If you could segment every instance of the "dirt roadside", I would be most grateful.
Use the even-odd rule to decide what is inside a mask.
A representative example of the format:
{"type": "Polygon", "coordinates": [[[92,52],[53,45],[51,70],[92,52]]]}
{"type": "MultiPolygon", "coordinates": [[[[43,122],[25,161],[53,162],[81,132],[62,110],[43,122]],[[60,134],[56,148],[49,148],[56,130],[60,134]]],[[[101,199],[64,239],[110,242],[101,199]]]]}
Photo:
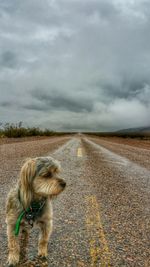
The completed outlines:
{"type": "Polygon", "coordinates": [[[133,147],[137,147],[150,150],[150,140],[147,140],[135,138],[130,138],[114,137],[116,136],[112,137],[100,137],[92,135],[86,135],[88,139],[93,138],[96,140],[99,140],[106,141],[118,144],[131,146],[133,147]]]}
{"type": "Polygon", "coordinates": [[[112,137],[108,138],[88,137],[90,140],[119,155],[125,157],[130,160],[150,170],[150,141],[146,140],[148,141],[140,140],[142,141],[136,140],[126,139],[122,138],[118,138],[112,137]]]}

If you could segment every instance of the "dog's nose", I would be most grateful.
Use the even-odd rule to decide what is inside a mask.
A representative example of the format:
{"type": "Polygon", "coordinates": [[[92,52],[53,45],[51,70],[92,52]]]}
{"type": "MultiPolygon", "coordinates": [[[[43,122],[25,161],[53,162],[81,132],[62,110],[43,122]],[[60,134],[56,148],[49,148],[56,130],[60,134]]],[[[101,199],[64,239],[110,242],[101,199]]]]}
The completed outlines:
{"type": "Polygon", "coordinates": [[[66,182],[62,180],[60,183],[61,187],[65,188],[66,184],[66,182]]]}

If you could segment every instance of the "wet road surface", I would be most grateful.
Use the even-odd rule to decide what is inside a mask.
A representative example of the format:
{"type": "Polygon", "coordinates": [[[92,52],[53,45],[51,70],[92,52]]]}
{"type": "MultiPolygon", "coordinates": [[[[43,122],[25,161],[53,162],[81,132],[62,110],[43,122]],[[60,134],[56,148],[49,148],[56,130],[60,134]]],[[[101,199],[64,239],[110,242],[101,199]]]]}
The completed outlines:
{"type": "MultiPolygon", "coordinates": [[[[63,170],[62,175],[67,183],[66,189],[58,198],[53,201],[54,213],[54,228],[50,239],[48,248],[49,254],[47,263],[39,266],[64,267],[96,267],[101,266],[103,267],[136,266],[150,267],[150,209],[150,170],[143,163],[150,153],[150,151],[145,150],[145,154],[142,148],[130,148],[130,152],[128,157],[125,145],[115,146],[114,144],[100,140],[80,135],[79,136],[68,138],[61,138],[55,142],[45,140],[35,144],[31,141],[28,145],[24,143],[15,145],[15,154],[11,152],[13,144],[3,147],[3,161],[1,183],[1,231],[0,240],[2,247],[1,266],[5,266],[7,254],[6,227],[4,223],[4,204],[7,193],[11,187],[11,183],[15,183],[16,179],[16,175],[20,167],[21,161],[24,157],[43,155],[50,155],[59,160],[60,160],[63,170]],[[30,148],[32,143],[32,150],[26,148],[30,148]],[[139,161],[140,152],[142,156],[139,161]]],[[[38,230],[33,230],[29,246],[29,256],[35,256],[37,252],[37,242],[38,230]]]]}

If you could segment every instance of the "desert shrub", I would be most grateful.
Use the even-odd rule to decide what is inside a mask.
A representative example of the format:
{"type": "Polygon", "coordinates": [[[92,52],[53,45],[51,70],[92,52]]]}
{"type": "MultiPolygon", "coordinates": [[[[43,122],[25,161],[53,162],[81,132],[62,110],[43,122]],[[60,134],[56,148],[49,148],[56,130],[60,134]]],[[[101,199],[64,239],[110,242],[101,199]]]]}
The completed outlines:
{"type": "Polygon", "coordinates": [[[126,138],[130,138],[134,139],[134,138],[142,140],[150,139],[150,133],[138,132],[94,132],[96,133],[88,132],[90,133],[85,133],[85,134],[98,136],[101,137],[117,137],[126,138]]]}
{"type": "Polygon", "coordinates": [[[15,124],[13,123],[7,123],[3,125],[0,122],[0,137],[5,137],[12,138],[10,137],[16,138],[32,136],[47,136],[62,135],[67,133],[55,132],[53,130],[47,129],[43,129],[43,130],[37,127],[24,127],[22,122],[20,122],[15,124]]]}

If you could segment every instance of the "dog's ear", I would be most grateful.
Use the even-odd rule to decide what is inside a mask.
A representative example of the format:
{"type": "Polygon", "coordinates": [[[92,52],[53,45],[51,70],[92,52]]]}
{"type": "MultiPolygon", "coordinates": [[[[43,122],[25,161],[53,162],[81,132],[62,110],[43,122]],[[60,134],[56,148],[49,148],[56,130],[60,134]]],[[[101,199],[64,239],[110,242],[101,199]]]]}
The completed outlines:
{"type": "Polygon", "coordinates": [[[32,202],[33,191],[32,186],[32,182],[36,172],[35,164],[35,160],[33,159],[27,159],[23,166],[22,166],[20,174],[20,179],[19,183],[20,187],[20,195],[21,201],[25,209],[30,206],[31,200],[32,202]]]}

